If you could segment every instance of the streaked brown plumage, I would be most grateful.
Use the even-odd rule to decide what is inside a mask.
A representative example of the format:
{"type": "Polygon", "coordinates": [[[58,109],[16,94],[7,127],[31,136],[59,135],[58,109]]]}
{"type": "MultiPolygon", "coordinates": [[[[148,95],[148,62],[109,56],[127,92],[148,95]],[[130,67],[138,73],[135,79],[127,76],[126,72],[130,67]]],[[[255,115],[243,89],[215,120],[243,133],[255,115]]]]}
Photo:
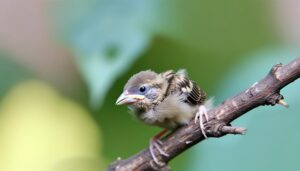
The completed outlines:
{"type": "Polygon", "coordinates": [[[177,73],[171,70],[158,74],[149,70],[140,72],[132,76],[128,81],[124,88],[124,92],[126,91],[130,94],[136,94],[140,93],[138,89],[144,86],[148,88],[148,92],[144,94],[145,98],[129,104],[130,109],[133,110],[134,115],[140,120],[146,124],[159,126],[165,128],[172,129],[176,127],[186,123],[193,118],[198,110],[199,106],[205,102],[206,98],[204,91],[197,86],[196,83],[189,79],[184,70],[179,70],[177,73]]]}

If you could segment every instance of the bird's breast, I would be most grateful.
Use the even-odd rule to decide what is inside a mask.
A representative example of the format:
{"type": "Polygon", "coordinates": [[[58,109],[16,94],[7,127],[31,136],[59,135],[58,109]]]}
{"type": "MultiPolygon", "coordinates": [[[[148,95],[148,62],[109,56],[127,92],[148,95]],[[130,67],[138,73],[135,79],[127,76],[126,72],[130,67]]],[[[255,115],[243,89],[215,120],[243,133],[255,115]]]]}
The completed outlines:
{"type": "Polygon", "coordinates": [[[181,104],[177,104],[169,102],[165,102],[161,103],[154,108],[146,112],[143,112],[136,114],[136,117],[143,122],[149,125],[155,125],[160,127],[172,129],[184,124],[187,124],[195,115],[197,111],[198,106],[190,106],[189,104],[182,102],[178,102],[181,104]]]}

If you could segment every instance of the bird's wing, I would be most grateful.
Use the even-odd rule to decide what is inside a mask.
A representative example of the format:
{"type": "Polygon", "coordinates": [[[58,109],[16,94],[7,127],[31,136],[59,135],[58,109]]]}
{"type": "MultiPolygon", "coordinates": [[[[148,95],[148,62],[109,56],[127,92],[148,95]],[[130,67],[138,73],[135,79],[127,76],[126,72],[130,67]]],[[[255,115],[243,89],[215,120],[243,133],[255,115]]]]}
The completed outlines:
{"type": "Polygon", "coordinates": [[[172,83],[176,89],[178,91],[185,96],[180,96],[185,98],[181,99],[182,101],[187,103],[191,105],[196,105],[204,103],[204,102],[206,99],[206,95],[204,91],[199,88],[195,82],[189,79],[185,72],[180,70],[180,71],[175,74],[173,79],[172,82],[172,83]]]}
{"type": "Polygon", "coordinates": [[[169,84],[168,85],[165,96],[166,97],[171,94],[178,93],[180,94],[180,100],[191,105],[196,105],[204,103],[206,99],[206,95],[204,91],[199,88],[195,82],[189,79],[187,75],[185,70],[180,70],[177,72],[175,72],[171,70],[170,70],[163,73],[162,72],[162,76],[167,80],[169,84]]]}

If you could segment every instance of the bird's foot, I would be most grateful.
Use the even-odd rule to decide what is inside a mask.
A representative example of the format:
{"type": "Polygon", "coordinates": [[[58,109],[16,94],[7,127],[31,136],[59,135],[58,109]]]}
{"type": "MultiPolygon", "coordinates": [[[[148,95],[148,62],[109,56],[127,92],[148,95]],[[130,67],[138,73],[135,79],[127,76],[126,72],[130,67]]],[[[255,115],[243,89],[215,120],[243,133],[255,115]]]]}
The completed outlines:
{"type": "Polygon", "coordinates": [[[209,118],[208,114],[207,109],[204,105],[201,105],[198,110],[198,113],[197,111],[194,121],[195,119],[195,123],[199,122],[200,128],[202,133],[206,140],[207,137],[208,138],[205,132],[204,117],[207,123],[208,119],[209,121],[209,118]]]}
{"type": "Polygon", "coordinates": [[[162,143],[159,139],[153,138],[150,141],[150,143],[149,150],[152,157],[154,161],[158,166],[162,167],[166,165],[166,164],[158,160],[158,159],[155,155],[154,150],[157,149],[157,151],[158,151],[160,155],[162,155],[166,157],[169,157],[169,153],[168,155],[164,150],[163,151],[161,147],[162,143]]]}

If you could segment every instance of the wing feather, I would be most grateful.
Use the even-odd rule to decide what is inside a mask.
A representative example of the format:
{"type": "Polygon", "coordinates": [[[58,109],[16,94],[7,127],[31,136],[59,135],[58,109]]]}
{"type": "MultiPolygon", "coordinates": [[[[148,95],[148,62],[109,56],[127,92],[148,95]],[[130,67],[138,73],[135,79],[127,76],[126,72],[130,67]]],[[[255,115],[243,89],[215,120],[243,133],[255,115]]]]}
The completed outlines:
{"type": "Polygon", "coordinates": [[[204,91],[199,88],[196,83],[189,79],[185,76],[183,77],[185,78],[181,78],[174,80],[178,82],[177,84],[179,88],[178,88],[181,92],[182,93],[186,95],[186,97],[183,101],[192,105],[196,105],[204,103],[205,99],[206,99],[206,95],[205,95],[204,91]]]}
{"type": "Polygon", "coordinates": [[[187,74],[183,71],[185,70],[180,70],[176,73],[171,70],[163,73],[162,72],[162,76],[168,80],[169,84],[165,94],[165,98],[166,97],[170,94],[172,94],[178,92],[183,95],[181,101],[187,103],[191,105],[198,105],[203,103],[206,99],[206,95],[204,91],[198,87],[196,83],[188,78],[187,74]]]}

